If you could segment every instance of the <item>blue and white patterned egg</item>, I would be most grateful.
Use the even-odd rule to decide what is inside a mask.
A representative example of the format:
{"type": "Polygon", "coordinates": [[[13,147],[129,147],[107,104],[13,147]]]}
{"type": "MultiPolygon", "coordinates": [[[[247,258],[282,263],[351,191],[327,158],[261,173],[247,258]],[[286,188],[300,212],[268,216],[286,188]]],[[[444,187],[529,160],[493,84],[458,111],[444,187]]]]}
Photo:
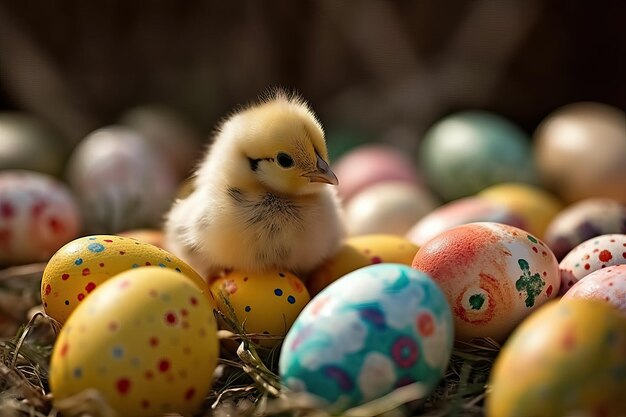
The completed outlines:
{"type": "Polygon", "coordinates": [[[431,391],[442,378],[450,358],[453,344],[453,324],[451,310],[442,292],[428,275],[404,265],[383,263],[365,267],[345,275],[318,294],[299,315],[286,337],[282,347],[279,366],[282,381],[290,390],[310,393],[326,401],[328,411],[339,412],[385,395],[402,386],[415,382],[422,382],[431,391]]]}

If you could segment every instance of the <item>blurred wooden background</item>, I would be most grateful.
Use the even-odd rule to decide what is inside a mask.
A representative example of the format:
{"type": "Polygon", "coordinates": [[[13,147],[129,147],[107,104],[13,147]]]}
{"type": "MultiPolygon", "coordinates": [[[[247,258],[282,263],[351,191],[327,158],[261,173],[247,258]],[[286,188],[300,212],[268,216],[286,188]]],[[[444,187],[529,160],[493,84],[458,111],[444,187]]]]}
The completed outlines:
{"type": "Polygon", "coordinates": [[[95,128],[114,122],[125,109],[144,103],[163,103],[182,112],[205,133],[236,104],[251,100],[269,86],[280,85],[296,89],[312,103],[327,129],[346,127],[413,149],[424,130],[440,117],[455,110],[473,108],[492,110],[512,119],[530,134],[543,117],[556,108],[574,101],[595,100],[626,109],[626,3],[619,1],[460,0],[448,1],[319,0],[151,1],[107,0],[1,0],[0,5],[0,110],[15,109],[30,111],[55,125],[71,145],[95,128]]]}

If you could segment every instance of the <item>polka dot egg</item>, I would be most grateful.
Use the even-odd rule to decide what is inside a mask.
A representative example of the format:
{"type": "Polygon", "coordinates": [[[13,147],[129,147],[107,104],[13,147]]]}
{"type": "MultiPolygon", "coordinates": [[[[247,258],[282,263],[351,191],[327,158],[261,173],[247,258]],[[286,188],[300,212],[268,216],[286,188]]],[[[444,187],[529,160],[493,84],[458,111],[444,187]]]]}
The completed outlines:
{"type": "Polygon", "coordinates": [[[44,271],[41,284],[42,303],[47,314],[61,323],[65,322],[74,309],[93,291],[102,283],[118,273],[131,269],[148,266],[156,266],[173,270],[191,279],[206,296],[210,298],[210,293],[204,280],[190,267],[180,259],[164,250],[153,245],[130,238],[111,235],[95,235],[80,238],[68,243],[56,252],[49,261],[44,271]]]}
{"type": "MultiPolygon", "coordinates": [[[[239,271],[233,271],[225,276],[219,278],[212,283],[211,289],[220,311],[243,328],[246,333],[254,333],[281,336],[285,335],[298,315],[310,299],[309,294],[303,282],[296,276],[286,271],[247,272],[239,271]]],[[[275,345],[280,339],[265,339],[260,343],[265,346],[275,345]]]]}
{"type": "Polygon", "coordinates": [[[280,375],[285,385],[292,390],[311,393],[323,400],[328,412],[337,413],[387,394],[395,389],[414,382],[422,382],[427,390],[432,390],[442,378],[450,358],[453,339],[453,326],[450,308],[441,291],[430,277],[405,265],[388,263],[367,266],[344,276],[319,293],[302,312],[287,335],[282,347],[279,364],[280,375]]]}
{"type": "Polygon", "coordinates": [[[571,287],[567,293],[562,298],[562,300],[573,299],[594,299],[606,302],[614,306],[626,314],[626,265],[623,264],[600,269],[586,276],[571,287]]]}
{"type": "Polygon", "coordinates": [[[50,366],[49,382],[55,401],[60,401],[88,389],[97,389],[120,417],[137,417],[161,415],[170,411],[190,415],[200,406],[211,385],[218,352],[216,325],[211,305],[192,281],[172,270],[152,266],[127,271],[117,275],[102,285],[75,310],[62,329],[55,343],[50,366]]]}

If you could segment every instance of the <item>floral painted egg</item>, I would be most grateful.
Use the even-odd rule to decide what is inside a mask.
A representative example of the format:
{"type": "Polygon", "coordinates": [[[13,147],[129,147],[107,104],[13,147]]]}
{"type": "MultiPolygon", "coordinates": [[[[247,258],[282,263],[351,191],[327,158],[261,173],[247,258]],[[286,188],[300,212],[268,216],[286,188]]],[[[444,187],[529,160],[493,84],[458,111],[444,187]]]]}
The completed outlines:
{"type": "Polygon", "coordinates": [[[370,234],[350,237],[344,240],[343,244],[339,251],[315,270],[307,281],[307,287],[311,295],[315,295],[342,276],[362,267],[380,263],[398,263],[410,266],[419,247],[403,237],[390,234],[370,234]]]}
{"type": "Polygon", "coordinates": [[[154,416],[174,412],[190,415],[199,408],[210,388],[218,354],[217,330],[212,306],[192,281],[172,270],[153,266],[123,272],[105,283],[78,307],[62,329],[55,343],[50,366],[49,382],[56,402],[89,389],[98,390],[120,417],[154,416]]]}
{"type": "Polygon", "coordinates": [[[626,317],[610,305],[593,300],[561,300],[542,307],[521,323],[502,348],[491,371],[486,401],[486,417],[549,416],[591,416],[624,417],[626,408],[626,317]]]}
{"type": "Polygon", "coordinates": [[[615,265],[626,264],[626,234],[609,234],[595,237],[581,243],[569,252],[560,263],[561,283],[560,295],[564,294],[577,282],[588,275],[600,269],[615,265]]]}
{"type": "Polygon", "coordinates": [[[574,248],[579,244],[593,237],[608,234],[626,234],[626,205],[610,199],[594,198],[579,201],[568,206],[564,209],[551,221],[546,230],[545,237],[545,242],[553,251],[557,259],[561,260],[574,248]]]}
{"type": "Polygon", "coordinates": [[[79,208],[68,187],[58,180],[46,174],[21,170],[5,170],[0,173],[0,265],[12,265],[46,261],[59,248],[79,235],[81,224],[79,208]]]}
{"type": "MultiPolygon", "coordinates": [[[[247,333],[254,333],[281,336],[285,335],[300,312],[310,300],[309,294],[303,282],[296,276],[286,271],[247,272],[233,271],[215,280],[211,286],[211,291],[217,303],[218,309],[227,317],[234,321],[247,333]]],[[[264,346],[275,346],[281,339],[265,339],[259,343],[264,346]]]]}
{"type": "Polygon", "coordinates": [[[279,368],[283,383],[291,390],[313,394],[321,399],[329,412],[339,413],[349,408],[380,397],[399,387],[415,382],[420,382],[431,391],[443,376],[451,355],[453,339],[452,318],[449,306],[436,284],[425,274],[400,264],[378,264],[362,268],[344,276],[319,293],[304,309],[285,338],[280,355],[279,368]]]}
{"type": "Polygon", "coordinates": [[[520,215],[510,208],[503,204],[479,197],[466,197],[448,203],[437,208],[419,220],[407,233],[407,238],[416,244],[421,246],[429,240],[442,232],[456,226],[473,222],[494,222],[506,224],[524,229],[526,228],[526,223],[520,215]]]}
{"type": "Polygon", "coordinates": [[[454,312],[455,334],[460,341],[481,337],[489,337],[499,341],[504,340],[517,324],[538,307],[558,294],[560,283],[558,264],[550,249],[540,240],[521,229],[498,223],[482,222],[459,226],[442,233],[422,246],[414,258],[412,266],[430,275],[442,289],[454,312]]]}
{"type": "Polygon", "coordinates": [[[607,302],[616,307],[624,313],[626,313],[626,265],[623,264],[600,269],[589,274],[572,286],[562,298],[563,300],[570,299],[595,299],[607,302]]]}
{"type": "Polygon", "coordinates": [[[131,269],[148,266],[157,266],[173,270],[182,274],[194,282],[205,296],[212,299],[206,283],[197,273],[182,260],[160,248],[131,238],[111,235],[94,235],[77,239],[60,248],[49,261],[44,271],[41,283],[41,295],[44,308],[47,314],[59,322],[64,323],[72,311],[102,283],[118,273],[131,269]]]}

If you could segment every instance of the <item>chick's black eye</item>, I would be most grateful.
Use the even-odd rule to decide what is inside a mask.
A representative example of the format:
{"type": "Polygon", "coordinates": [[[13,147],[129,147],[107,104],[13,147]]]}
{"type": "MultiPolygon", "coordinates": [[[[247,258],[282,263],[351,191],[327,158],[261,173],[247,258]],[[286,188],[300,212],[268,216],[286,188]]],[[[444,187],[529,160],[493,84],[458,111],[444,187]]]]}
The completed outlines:
{"type": "Polygon", "coordinates": [[[279,152],[276,157],[276,160],[279,166],[283,168],[289,168],[293,166],[294,164],[293,158],[288,154],[283,152],[279,152]]]}

